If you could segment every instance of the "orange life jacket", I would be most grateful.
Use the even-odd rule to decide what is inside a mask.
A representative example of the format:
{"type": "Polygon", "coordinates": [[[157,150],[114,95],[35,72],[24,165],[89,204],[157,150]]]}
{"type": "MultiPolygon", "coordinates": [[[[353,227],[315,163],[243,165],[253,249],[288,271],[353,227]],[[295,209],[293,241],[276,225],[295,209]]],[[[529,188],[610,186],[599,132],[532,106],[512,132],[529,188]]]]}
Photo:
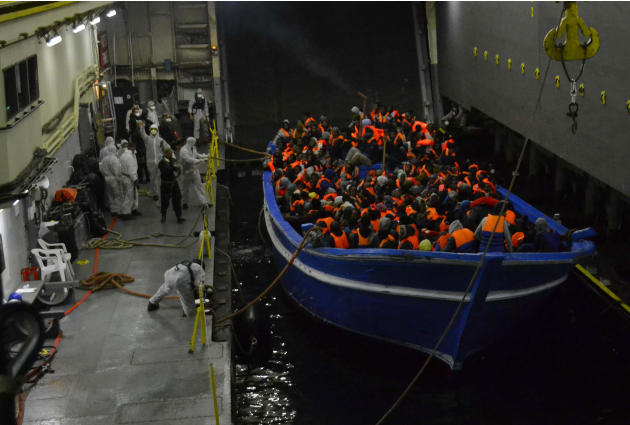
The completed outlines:
{"type": "Polygon", "coordinates": [[[514,211],[507,209],[505,212],[505,220],[512,225],[516,225],[515,224],[516,215],[514,211]]]}
{"type": "Polygon", "coordinates": [[[276,182],[276,186],[277,192],[276,196],[281,197],[285,196],[287,189],[280,189],[279,182],[280,184],[280,179],[276,182]]]}
{"type": "Polygon", "coordinates": [[[459,252],[471,252],[475,242],[474,233],[470,229],[466,228],[462,228],[455,231],[450,235],[455,239],[456,249],[459,252]]]}
{"type": "Polygon", "coordinates": [[[280,128],[280,132],[282,132],[283,136],[288,139],[291,137],[290,133],[286,130],[284,128],[280,128]]]}
{"type": "Polygon", "coordinates": [[[357,235],[357,247],[368,247],[370,243],[370,235],[367,237],[362,236],[361,233],[358,228],[353,230],[353,233],[357,235]]]}
{"type": "Polygon", "coordinates": [[[492,244],[490,245],[489,252],[502,252],[505,250],[504,243],[504,218],[491,214],[489,214],[486,218],[481,230],[480,241],[481,239],[480,250],[484,250],[489,240],[493,230],[497,222],[495,234],[492,239],[492,244]]]}
{"type": "Polygon", "coordinates": [[[437,239],[434,249],[436,251],[443,251],[446,247],[447,242],[451,235],[449,233],[445,233],[437,239]]]}
{"type": "Polygon", "coordinates": [[[383,248],[385,244],[389,241],[395,242],[395,238],[390,234],[388,234],[387,238],[382,240],[379,245],[380,248],[383,248]]]}
{"type": "Polygon", "coordinates": [[[348,249],[349,247],[349,242],[346,234],[342,230],[342,235],[338,236],[331,232],[330,234],[334,240],[335,248],[339,248],[348,249]]]}

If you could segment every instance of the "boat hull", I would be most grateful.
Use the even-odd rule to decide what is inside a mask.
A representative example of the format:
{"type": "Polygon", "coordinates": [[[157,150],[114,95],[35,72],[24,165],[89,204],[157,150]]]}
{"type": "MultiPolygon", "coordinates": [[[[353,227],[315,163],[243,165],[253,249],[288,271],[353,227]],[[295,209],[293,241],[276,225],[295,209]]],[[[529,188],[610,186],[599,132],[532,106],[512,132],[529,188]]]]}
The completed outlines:
{"type": "MultiPolygon", "coordinates": [[[[351,250],[329,249],[314,249],[306,247],[298,256],[282,279],[283,287],[293,300],[311,314],[324,321],[356,333],[432,353],[455,370],[461,368],[466,357],[504,335],[519,323],[531,317],[545,298],[566,279],[573,260],[572,256],[530,254],[531,258],[525,259],[516,254],[490,253],[476,279],[470,282],[482,254],[429,253],[416,251],[363,249],[351,250]],[[461,308],[452,326],[437,350],[433,350],[461,302],[461,308]]],[[[302,238],[282,217],[277,208],[267,172],[264,177],[265,195],[265,222],[273,247],[276,267],[284,268],[302,238]]]]}

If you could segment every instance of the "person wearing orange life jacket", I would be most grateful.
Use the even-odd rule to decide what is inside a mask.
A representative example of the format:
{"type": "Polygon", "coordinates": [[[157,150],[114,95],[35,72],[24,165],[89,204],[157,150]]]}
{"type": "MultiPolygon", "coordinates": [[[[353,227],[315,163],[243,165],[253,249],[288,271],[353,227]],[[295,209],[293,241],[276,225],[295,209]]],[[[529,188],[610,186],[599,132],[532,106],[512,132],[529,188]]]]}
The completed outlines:
{"type": "Polygon", "coordinates": [[[329,132],[331,128],[331,127],[326,116],[322,115],[321,114],[319,124],[317,125],[317,129],[318,129],[320,133],[329,132]]]}
{"type": "Polygon", "coordinates": [[[511,236],[507,221],[503,217],[498,215],[501,211],[502,203],[500,202],[494,207],[493,214],[489,214],[481,220],[474,233],[475,238],[480,242],[479,250],[484,251],[494,230],[496,225],[496,229],[492,241],[488,250],[490,252],[503,252],[507,249],[510,253],[513,250],[512,245],[511,236]]]}
{"type": "Polygon", "coordinates": [[[449,227],[448,232],[450,236],[446,244],[444,251],[451,252],[469,253],[476,252],[476,241],[473,233],[470,229],[463,227],[459,220],[454,220],[449,227]]]}
{"type": "Polygon", "coordinates": [[[307,112],[305,112],[304,117],[304,127],[307,128],[313,127],[316,126],[316,122],[314,118],[307,112]]]}
{"type": "Polygon", "coordinates": [[[292,140],[291,130],[290,127],[290,123],[288,119],[284,119],[282,124],[275,137],[272,142],[277,146],[281,143],[287,143],[292,140]]]}
{"type": "Polygon", "coordinates": [[[365,214],[359,218],[359,226],[353,230],[349,236],[350,244],[351,248],[375,248],[378,244],[378,240],[376,236],[376,233],[373,229],[370,223],[370,218],[368,214],[365,214]]]}
{"type": "Polygon", "coordinates": [[[448,241],[451,236],[447,231],[442,231],[439,235],[434,245],[433,250],[436,251],[444,251],[446,247],[448,241]]]}
{"type": "Polygon", "coordinates": [[[327,216],[329,217],[324,217],[317,220],[315,223],[317,225],[323,229],[323,233],[326,233],[330,231],[330,227],[333,222],[335,221],[333,217],[327,216]]]}
{"type": "Polygon", "coordinates": [[[399,236],[400,240],[399,244],[398,249],[410,249],[417,250],[419,245],[419,239],[417,234],[414,228],[410,225],[401,225],[399,231],[399,236]]]}
{"type": "Polygon", "coordinates": [[[276,181],[275,191],[275,195],[277,203],[281,210],[286,212],[290,210],[290,196],[295,189],[295,185],[286,177],[284,176],[276,181]]]}
{"type": "Polygon", "coordinates": [[[334,248],[347,249],[351,246],[350,245],[348,237],[341,227],[337,221],[333,221],[330,225],[330,231],[324,236],[327,240],[327,245],[334,248]]]}
{"type": "Polygon", "coordinates": [[[420,133],[424,139],[428,139],[433,140],[433,136],[432,136],[428,126],[430,125],[424,122],[417,120],[415,121],[414,121],[411,127],[411,132],[418,133],[420,133]]]}

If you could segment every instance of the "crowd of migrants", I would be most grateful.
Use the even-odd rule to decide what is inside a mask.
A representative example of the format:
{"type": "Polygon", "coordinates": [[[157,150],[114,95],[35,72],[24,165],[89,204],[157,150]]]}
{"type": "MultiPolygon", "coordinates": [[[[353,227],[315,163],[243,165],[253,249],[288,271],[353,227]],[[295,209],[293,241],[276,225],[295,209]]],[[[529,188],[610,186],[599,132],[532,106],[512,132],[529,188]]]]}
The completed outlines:
{"type": "Polygon", "coordinates": [[[390,107],[386,108],[376,105],[369,114],[363,115],[357,107],[352,108],[353,120],[345,129],[332,126],[324,115],[317,120],[308,114],[292,128],[286,119],[268,148],[272,155],[264,164],[271,171],[277,203],[285,218],[297,231],[305,223],[313,223],[323,229],[312,243],[314,247],[411,249],[470,253],[485,249],[492,232],[496,228],[489,251],[556,251],[568,249],[560,236],[548,228],[546,220],[541,216],[533,224],[516,212],[510,202],[506,203],[504,216],[499,215],[503,202],[497,193],[493,175],[468,159],[460,162],[453,139],[416,118],[413,113],[402,113],[390,107]],[[381,167],[384,145],[386,156],[386,172],[381,167]]]}

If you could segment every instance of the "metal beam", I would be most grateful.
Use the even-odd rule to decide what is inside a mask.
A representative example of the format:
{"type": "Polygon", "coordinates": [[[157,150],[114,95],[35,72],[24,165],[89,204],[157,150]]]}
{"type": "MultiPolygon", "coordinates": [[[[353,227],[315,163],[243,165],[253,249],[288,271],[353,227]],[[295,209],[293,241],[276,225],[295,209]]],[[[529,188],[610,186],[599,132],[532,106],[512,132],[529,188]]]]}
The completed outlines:
{"type": "MultiPolygon", "coordinates": [[[[0,23],[6,22],[26,17],[32,15],[44,12],[72,4],[78,2],[72,1],[60,1],[47,4],[40,6],[29,7],[29,8],[6,13],[2,13],[2,11],[0,8],[0,23]]],[[[36,5],[39,3],[31,3],[30,4],[36,5]]],[[[2,6],[7,7],[7,4],[2,6]]]]}
{"type": "Polygon", "coordinates": [[[414,30],[416,42],[416,52],[418,60],[419,74],[422,103],[422,117],[424,121],[432,120],[433,114],[433,109],[431,89],[431,77],[429,65],[429,60],[427,48],[426,33],[424,25],[425,19],[425,7],[418,8],[415,1],[412,5],[412,11],[414,23],[414,30]]]}
{"type": "Polygon", "coordinates": [[[217,130],[220,138],[225,140],[224,110],[223,99],[223,90],[221,80],[222,76],[221,69],[221,64],[219,52],[223,47],[219,45],[217,25],[215,2],[211,1],[208,4],[208,18],[210,41],[210,46],[216,46],[216,50],[211,50],[212,73],[214,101],[216,114],[217,130]]]}

